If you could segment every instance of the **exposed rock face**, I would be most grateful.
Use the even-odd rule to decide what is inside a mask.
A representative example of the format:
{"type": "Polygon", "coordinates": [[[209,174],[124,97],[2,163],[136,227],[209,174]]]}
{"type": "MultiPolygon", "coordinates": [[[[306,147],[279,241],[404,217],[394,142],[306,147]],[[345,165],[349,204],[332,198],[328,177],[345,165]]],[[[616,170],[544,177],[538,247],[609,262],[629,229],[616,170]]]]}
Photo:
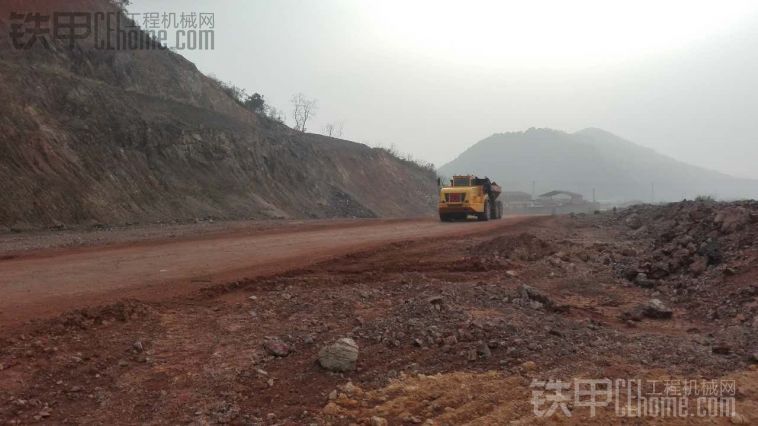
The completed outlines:
{"type": "Polygon", "coordinates": [[[343,372],[354,370],[359,352],[358,346],[354,340],[349,338],[341,338],[336,342],[321,349],[319,353],[319,362],[322,367],[330,371],[343,372]]]}
{"type": "MultiPolygon", "coordinates": [[[[5,36],[0,41],[0,191],[0,225],[16,228],[91,223],[116,224],[181,220],[211,217],[220,219],[403,216],[433,214],[436,198],[435,172],[361,144],[312,134],[302,134],[243,108],[214,81],[201,74],[193,64],[169,50],[97,50],[90,39],[78,40],[74,50],[54,40],[49,50],[39,43],[29,50],[14,50],[5,36]]],[[[0,7],[0,34],[8,34],[10,10],[61,11],[114,10],[107,1],[81,2],[24,1],[10,0],[0,7]]]]}

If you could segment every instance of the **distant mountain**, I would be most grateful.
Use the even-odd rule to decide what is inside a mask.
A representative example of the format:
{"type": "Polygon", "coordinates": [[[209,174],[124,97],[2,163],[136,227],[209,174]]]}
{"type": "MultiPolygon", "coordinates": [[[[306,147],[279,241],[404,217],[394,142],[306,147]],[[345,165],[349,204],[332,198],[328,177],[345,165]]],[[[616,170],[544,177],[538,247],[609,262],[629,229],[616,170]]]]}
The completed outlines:
{"type": "Polygon", "coordinates": [[[669,201],[706,195],[722,198],[758,198],[758,181],[738,178],[678,161],[600,129],[590,128],[571,133],[548,129],[531,129],[527,131],[495,134],[475,144],[449,163],[440,168],[439,173],[444,176],[468,173],[488,176],[499,182],[506,190],[531,192],[534,183],[536,195],[556,189],[578,192],[590,200],[594,189],[598,201],[669,201]]]}

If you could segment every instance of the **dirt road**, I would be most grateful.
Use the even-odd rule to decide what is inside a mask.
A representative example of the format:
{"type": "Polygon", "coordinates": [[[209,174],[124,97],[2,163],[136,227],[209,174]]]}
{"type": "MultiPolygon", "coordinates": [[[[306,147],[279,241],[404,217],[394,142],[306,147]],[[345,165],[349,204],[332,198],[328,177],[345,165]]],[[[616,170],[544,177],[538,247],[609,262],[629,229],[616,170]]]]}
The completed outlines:
{"type": "Polygon", "coordinates": [[[441,223],[432,219],[343,221],[292,224],[260,230],[235,229],[231,231],[184,238],[179,241],[168,238],[122,243],[113,246],[33,250],[5,256],[0,265],[0,323],[5,325],[60,313],[75,308],[111,302],[126,297],[154,300],[179,294],[220,282],[225,282],[298,268],[336,256],[396,241],[446,235],[455,236],[476,233],[521,222],[525,218],[510,218],[505,220],[482,223],[441,223]]]}
{"type": "MultiPolygon", "coordinates": [[[[47,297],[41,276],[57,294],[49,303],[60,310],[65,290],[71,306],[143,291],[139,300],[125,300],[0,329],[0,424],[392,424],[574,424],[661,423],[657,410],[630,419],[625,413],[643,409],[629,399],[643,389],[645,398],[662,393],[665,383],[695,383],[693,393],[681,406],[697,411],[696,418],[680,410],[662,420],[667,424],[754,424],[758,416],[758,285],[758,221],[725,227],[715,217],[745,217],[743,210],[700,203],[643,207],[635,211],[571,217],[518,218],[500,222],[443,225],[432,221],[355,221],[338,225],[308,223],[245,231],[238,229],[175,241],[144,241],[90,248],[37,250],[0,263],[4,275],[29,283],[36,297],[47,297]],[[550,377],[570,385],[577,378],[640,379],[637,390],[614,387],[613,402],[599,407],[597,414],[585,404],[571,404],[545,419],[535,410],[548,408],[532,397],[550,377]],[[339,339],[351,338],[357,346],[355,369],[338,374],[321,366],[324,349],[339,339]],[[717,238],[721,263],[695,270],[696,251],[671,250],[675,244],[705,241],[717,238]],[[288,271],[215,285],[206,282],[278,269],[288,271]],[[698,397],[719,384],[718,405],[698,397]],[[670,240],[671,221],[683,224],[683,233],[670,240]],[[642,232],[629,217],[646,224],[642,232]],[[649,261],[658,257],[671,263],[649,261]]],[[[574,401],[577,386],[563,393],[574,401]]]]}

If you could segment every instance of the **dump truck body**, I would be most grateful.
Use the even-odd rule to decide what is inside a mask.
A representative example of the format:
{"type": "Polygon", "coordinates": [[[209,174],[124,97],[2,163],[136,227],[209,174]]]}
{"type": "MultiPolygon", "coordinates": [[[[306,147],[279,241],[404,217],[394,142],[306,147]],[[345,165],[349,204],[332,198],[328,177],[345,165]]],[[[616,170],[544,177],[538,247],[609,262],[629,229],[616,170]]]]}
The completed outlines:
{"type": "Polygon", "coordinates": [[[487,178],[481,178],[471,175],[454,176],[449,185],[441,188],[438,206],[439,216],[442,221],[464,219],[473,214],[480,220],[498,219],[502,217],[502,204],[496,199],[502,191],[498,185],[487,178]]]}

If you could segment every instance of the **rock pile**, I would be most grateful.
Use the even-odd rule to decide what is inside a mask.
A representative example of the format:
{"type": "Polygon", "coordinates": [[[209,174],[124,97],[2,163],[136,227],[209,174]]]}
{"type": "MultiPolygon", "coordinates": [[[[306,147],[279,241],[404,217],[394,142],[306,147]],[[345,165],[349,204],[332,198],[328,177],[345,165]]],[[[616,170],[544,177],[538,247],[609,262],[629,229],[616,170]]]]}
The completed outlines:
{"type": "Polygon", "coordinates": [[[686,201],[662,206],[639,205],[631,207],[619,215],[618,219],[635,237],[652,239],[652,249],[636,259],[629,268],[624,268],[621,272],[624,277],[644,287],[654,286],[655,281],[678,275],[697,277],[716,267],[726,270],[740,257],[745,249],[758,247],[758,202],[751,201],[728,203],[718,203],[703,201],[686,201]]]}

